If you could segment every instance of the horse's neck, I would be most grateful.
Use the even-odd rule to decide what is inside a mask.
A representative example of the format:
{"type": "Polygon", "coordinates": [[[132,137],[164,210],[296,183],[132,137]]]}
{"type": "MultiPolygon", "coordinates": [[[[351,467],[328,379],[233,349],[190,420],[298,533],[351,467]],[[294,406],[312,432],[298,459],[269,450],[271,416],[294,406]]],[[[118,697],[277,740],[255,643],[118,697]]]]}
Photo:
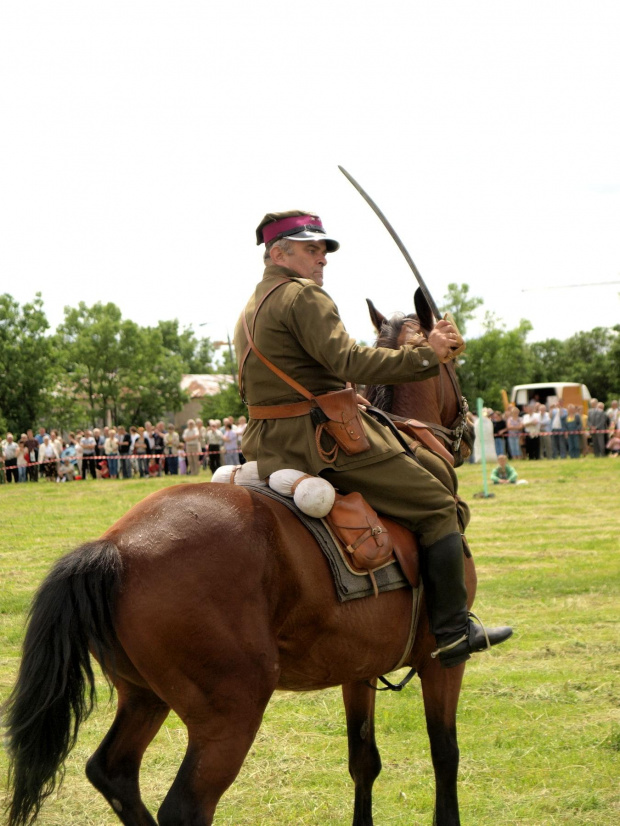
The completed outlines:
{"type": "Polygon", "coordinates": [[[395,415],[415,419],[429,423],[450,426],[456,417],[458,411],[453,389],[445,370],[442,366],[439,376],[428,380],[394,386],[393,401],[391,412],[395,415]]]}

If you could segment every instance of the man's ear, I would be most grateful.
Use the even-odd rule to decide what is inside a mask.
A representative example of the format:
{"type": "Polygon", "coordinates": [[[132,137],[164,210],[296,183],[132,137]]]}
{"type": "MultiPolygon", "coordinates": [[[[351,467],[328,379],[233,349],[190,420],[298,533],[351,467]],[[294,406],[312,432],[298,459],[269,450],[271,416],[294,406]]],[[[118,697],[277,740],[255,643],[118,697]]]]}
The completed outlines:
{"type": "Polygon", "coordinates": [[[272,263],[279,266],[283,266],[286,259],[286,254],[282,248],[278,245],[274,245],[270,251],[270,256],[272,263]]]}

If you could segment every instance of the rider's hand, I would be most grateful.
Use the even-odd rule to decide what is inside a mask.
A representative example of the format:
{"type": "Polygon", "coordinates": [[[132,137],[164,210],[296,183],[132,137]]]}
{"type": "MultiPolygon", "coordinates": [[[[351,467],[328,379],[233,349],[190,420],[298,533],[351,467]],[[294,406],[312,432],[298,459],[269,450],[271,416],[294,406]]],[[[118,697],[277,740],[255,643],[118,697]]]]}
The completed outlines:
{"type": "Polygon", "coordinates": [[[443,319],[439,321],[428,335],[428,342],[437,355],[440,362],[446,362],[455,357],[455,351],[460,348],[463,343],[463,339],[457,329],[448,321],[443,319]]]}

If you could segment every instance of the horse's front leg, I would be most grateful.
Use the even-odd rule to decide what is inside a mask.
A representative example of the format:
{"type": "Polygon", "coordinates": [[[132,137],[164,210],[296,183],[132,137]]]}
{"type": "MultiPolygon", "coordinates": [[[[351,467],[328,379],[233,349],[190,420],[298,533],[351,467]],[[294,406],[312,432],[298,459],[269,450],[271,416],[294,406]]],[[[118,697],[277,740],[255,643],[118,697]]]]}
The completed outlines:
{"type": "Polygon", "coordinates": [[[434,820],[434,826],[460,826],[457,787],[459,756],[456,727],[456,713],[465,664],[447,669],[441,666],[438,659],[434,660],[429,659],[420,673],[425,710],[426,720],[436,784],[436,796],[434,820]]]}
{"type": "Polygon", "coordinates": [[[374,715],[375,711],[375,691],[363,682],[342,685],[343,696],[346,714],[349,756],[349,771],[355,785],[355,796],[353,826],[373,826],[372,807],[372,786],[381,769],[381,762],[375,739],[374,715]]]}

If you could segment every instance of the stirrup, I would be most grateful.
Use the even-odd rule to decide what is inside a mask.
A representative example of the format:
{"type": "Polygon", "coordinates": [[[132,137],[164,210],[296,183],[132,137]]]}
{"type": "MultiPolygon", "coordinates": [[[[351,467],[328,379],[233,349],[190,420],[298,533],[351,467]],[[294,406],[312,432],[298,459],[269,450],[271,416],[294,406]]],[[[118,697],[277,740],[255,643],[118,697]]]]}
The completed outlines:
{"type": "Polygon", "coordinates": [[[447,645],[442,647],[438,647],[435,651],[431,652],[430,656],[434,659],[442,653],[449,651],[453,649],[469,638],[469,635],[466,633],[459,638],[455,641],[447,645]]]}
{"type": "Polygon", "coordinates": [[[488,634],[484,625],[478,616],[474,612],[468,611],[468,618],[472,618],[476,620],[480,626],[485,638],[486,644],[486,648],[480,650],[487,650],[491,648],[491,643],[488,634]]]}
{"type": "MultiPolygon", "coordinates": [[[[435,658],[442,653],[452,650],[465,641],[469,641],[469,627],[467,632],[465,633],[455,641],[443,647],[438,647],[435,651],[431,652],[431,658],[435,658]]],[[[468,611],[467,614],[469,624],[469,618],[475,619],[479,624],[484,635],[486,643],[486,648],[480,650],[487,650],[491,648],[491,643],[485,627],[479,617],[474,612],[468,611]]]]}

